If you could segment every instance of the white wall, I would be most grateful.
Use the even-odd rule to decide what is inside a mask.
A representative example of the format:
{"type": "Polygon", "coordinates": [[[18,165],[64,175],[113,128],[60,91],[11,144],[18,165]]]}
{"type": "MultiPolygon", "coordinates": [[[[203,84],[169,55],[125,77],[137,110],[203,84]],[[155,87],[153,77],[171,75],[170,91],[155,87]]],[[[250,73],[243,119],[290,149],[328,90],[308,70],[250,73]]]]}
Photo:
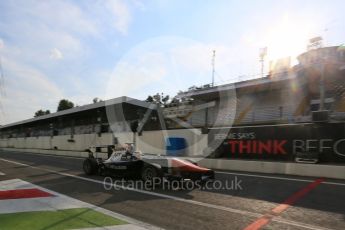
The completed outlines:
{"type": "Polygon", "coordinates": [[[54,136],[52,139],[52,143],[51,148],[57,147],[57,149],[62,150],[83,151],[91,146],[100,145],[108,145],[113,144],[113,138],[112,134],[103,134],[99,137],[98,134],[86,134],[74,135],[73,139],[72,139],[70,135],[54,136]],[[73,140],[73,141],[69,141],[69,140],[73,140]]]}
{"type": "MultiPolygon", "coordinates": [[[[65,135],[50,137],[34,137],[20,138],[0,139],[0,147],[35,149],[54,149],[55,146],[59,150],[83,151],[91,146],[100,145],[108,145],[113,144],[113,136],[111,133],[107,133],[100,136],[97,134],[86,134],[74,135],[73,142],[69,141],[72,137],[69,135],[65,135]]],[[[186,139],[187,144],[186,155],[193,156],[201,155],[203,149],[207,147],[207,135],[201,133],[200,129],[186,130],[178,129],[180,130],[156,131],[145,131],[142,136],[137,136],[137,149],[145,153],[160,154],[165,155],[166,144],[165,141],[167,137],[182,137],[186,139]]],[[[130,132],[123,132],[121,133],[115,133],[119,143],[129,143],[133,142],[133,134],[130,132]]]]}
{"type": "Polygon", "coordinates": [[[9,141],[9,139],[0,139],[0,147],[9,147],[8,143],[9,141]]]}
{"type": "Polygon", "coordinates": [[[54,149],[55,146],[57,149],[62,150],[83,151],[89,147],[93,145],[105,145],[113,143],[113,139],[112,134],[104,134],[100,137],[96,134],[84,134],[80,135],[74,135],[73,142],[69,142],[72,136],[68,135],[64,135],[51,137],[46,136],[44,137],[34,137],[20,138],[0,139],[0,147],[20,148],[33,149],[54,149]]]}

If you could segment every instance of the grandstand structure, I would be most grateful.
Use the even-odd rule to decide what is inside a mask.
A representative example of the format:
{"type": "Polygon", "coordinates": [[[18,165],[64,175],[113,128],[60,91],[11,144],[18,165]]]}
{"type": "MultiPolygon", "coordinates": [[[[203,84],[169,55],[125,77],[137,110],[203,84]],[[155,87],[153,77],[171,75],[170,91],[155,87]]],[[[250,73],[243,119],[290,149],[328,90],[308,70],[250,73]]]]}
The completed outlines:
{"type": "MultiPolygon", "coordinates": [[[[334,46],[307,50],[308,51],[298,56],[298,64],[290,68],[285,68],[280,71],[273,71],[263,78],[254,79],[215,87],[197,88],[193,88],[178,95],[181,98],[188,98],[194,105],[170,107],[165,109],[165,113],[169,117],[177,117],[187,122],[194,127],[226,126],[227,124],[215,123],[215,118],[219,112],[225,113],[217,107],[221,98],[221,92],[234,89],[236,90],[236,110],[234,124],[235,126],[267,124],[281,124],[305,122],[311,122],[313,112],[321,110],[325,110],[329,112],[329,117],[330,121],[340,121],[345,120],[345,51],[342,46],[334,46]],[[211,101],[217,102],[214,107],[196,111],[192,108],[211,101]]],[[[170,128],[178,128],[180,124],[174,123],[170,123],[170,128]]]]}

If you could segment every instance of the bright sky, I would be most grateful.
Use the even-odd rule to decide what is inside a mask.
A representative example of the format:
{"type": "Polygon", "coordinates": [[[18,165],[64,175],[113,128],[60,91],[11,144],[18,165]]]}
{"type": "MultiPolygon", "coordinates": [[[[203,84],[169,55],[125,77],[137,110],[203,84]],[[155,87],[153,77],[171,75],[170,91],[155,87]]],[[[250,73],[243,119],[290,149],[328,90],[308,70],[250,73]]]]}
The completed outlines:
{"type": "Polygon", "coordinates": [[[0,55],[4,78],[2,83],[0,125],[32,117],[35,111],[42,109],[49,109],[54,112],[60,99],[66,98],[79,105],[91,103],[94,97],[105,99],[124,95],[144,99],[149,94],[160,92],[173,95],[179,90],[185,90],[190,86],[210,83],[212,50],[216,50],[216,82],[220,83],[228,81],[243,80],[256,75],[260,72],[258,57],[260,48],[267,46],[269,59],[296,55],[304,51],[309,38],[316,36],[323,36],[325,45],[339,45],[345,41],[345,16],[343,9],[345,4],[343,0],[280,1],[272,0],[242,1],[152,0],[73,1],[57,0],[53,1],[4,0],[0,2],[0,55]]]}

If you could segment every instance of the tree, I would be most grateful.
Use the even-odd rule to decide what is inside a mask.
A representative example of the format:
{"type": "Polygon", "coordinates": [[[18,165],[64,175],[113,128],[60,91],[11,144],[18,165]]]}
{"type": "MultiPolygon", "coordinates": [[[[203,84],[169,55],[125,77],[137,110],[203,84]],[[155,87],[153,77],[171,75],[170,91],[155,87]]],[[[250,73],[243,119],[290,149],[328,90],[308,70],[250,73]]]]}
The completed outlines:
{"type": "Polygon", "coordinates": [[[171,104],[178,104],[180,101],[180,99],[176,97],[175,97],[171,100],[171,104]]]}
{"type": "Polygon", "coordinates": [[[154,102],[154,101],[153,97],[149,95],[145,101],[148,102],[152,102],[150,103],[154,102]]]}
{"type": "Polygon", "coordinates": [[[50,114],[50,110],[43,111],[41,108],[40,110],[36,111],[34,115],[34,117],[37,117],[45,115],[50,114]]]}
{"type": "Polygon", "coordinates": [[[168,94],[167,96],[163,97],[162,100],[162,101],[165,106],[168,102],[170,98],[168,94]]]}
{"type": "Polygon", "coordinates": [[[169,95],[164,96],[164,94],[163,93],[159,94],[160,93],[156,93],[156,94],[152,96],[150,94],[145,101],[147,102],[154,103],[161,105],[167,105],[170,98],[169,95]]]}
{"type": "Polygon", "coordinates": [[[104,100],[102,100],[97,97],[96,96],[93,100],[93,104],[94,103],[102,102],[104,100]]]}
{"type": "Polygon", "coordinates": [[[161,99],[162,98],[160,94],[158,93],[154,95],[153,94],[153,99],[155,103],[160,104],[162,104],[161,99]]]}
{"type": "Polygon", "coordinates": [[[60,111],[70,109],[74,107],[74,103],[66,99],[62,99],[62,101],[61,99],[58,105],[57,110],[58,111],[60,111]]]}

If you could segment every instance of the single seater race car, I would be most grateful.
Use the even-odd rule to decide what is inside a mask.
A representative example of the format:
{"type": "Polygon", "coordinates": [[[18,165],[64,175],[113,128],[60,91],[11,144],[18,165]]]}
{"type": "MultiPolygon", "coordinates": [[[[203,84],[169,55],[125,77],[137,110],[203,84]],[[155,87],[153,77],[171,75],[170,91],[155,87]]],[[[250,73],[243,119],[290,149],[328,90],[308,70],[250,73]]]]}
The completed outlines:
{"type": "Polygon", "coordinates": [[[127,148],[120,151],[113,150],[112,154],[105,160],[101,158],[97,157],[97,151],[94,157],[94,151],[89,150],[89,157],[84,160],[83,167],[84,172],[88,175],[96,174],[105,176],[126,177],[132,177],[139,178],[145,181],[152,181],[156,178],[164,178],[168,180],[175,180],[182,181],[186,179],[203,182],[214,179],[214,171],[207,168],[201,167],[189,160],[165,156],[145,155],[127,148]]]}

